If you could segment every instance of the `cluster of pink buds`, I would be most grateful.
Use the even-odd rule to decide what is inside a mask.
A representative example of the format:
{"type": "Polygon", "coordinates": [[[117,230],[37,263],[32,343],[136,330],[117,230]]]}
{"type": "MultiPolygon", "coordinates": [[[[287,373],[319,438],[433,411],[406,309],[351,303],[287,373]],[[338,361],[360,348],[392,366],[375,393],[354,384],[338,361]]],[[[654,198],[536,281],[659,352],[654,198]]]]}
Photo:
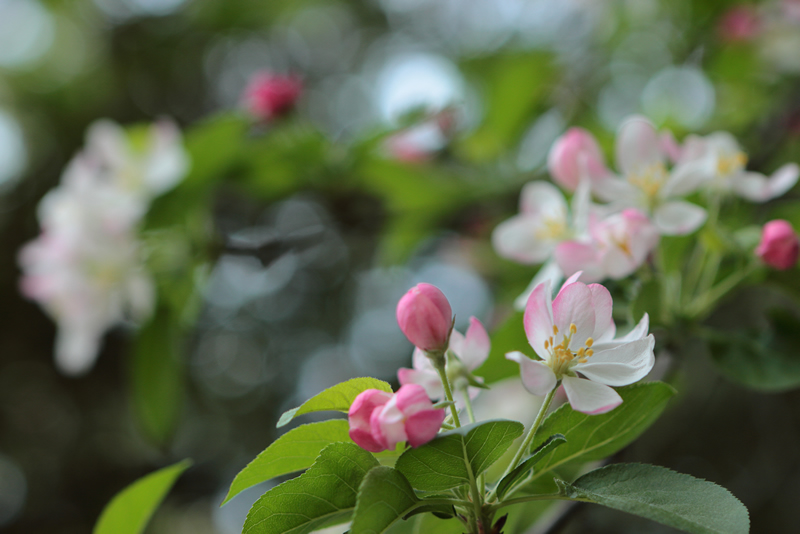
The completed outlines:
{"type": "Polygon", "coordinates": [[[415,384],[409,384],[402,387],[394,394],[374,389],[364,391],[355,400],[351,406],[348,415],[350,427],[349,435],[354,442],[371,453],[394,449],[398,443],[407,442],[413,447],[417,447],[433,439],[438,432],[445,417],[445,410],[434,408],[423,387],[415,384]]]}

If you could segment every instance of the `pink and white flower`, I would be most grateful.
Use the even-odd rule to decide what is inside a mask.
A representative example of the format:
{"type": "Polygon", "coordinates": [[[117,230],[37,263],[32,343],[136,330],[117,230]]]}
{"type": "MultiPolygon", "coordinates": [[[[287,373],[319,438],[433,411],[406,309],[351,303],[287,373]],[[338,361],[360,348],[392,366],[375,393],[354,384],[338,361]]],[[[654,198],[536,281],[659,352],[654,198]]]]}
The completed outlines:
{"type": "Polygon", "coordinates": [[[685,164],[703,168],[708,175],[708,188],[716,193],[734,193],[752,202],[764,202],[782,195],[795,185],[800,175],[800,167],[794,163],[785,164],[768,177],[760,173],[745,170],[748,159],[747,155],[743,152],[735,138],[729,132],[716,132],[706,136],[689,136],[686,141],[682,150],[681,161],[685,164]]]}
{"type": "Polygon", "coordinates": [[[407,441],[412,447],[418,447],[433,439],[440,429],[445,417],[445,409],[435,409],[422,386],[415,384],[403,385],[395,394],[373,389],[367,390],[358,395],[351,406],[348,415],[350,428],[349,433],[352,440],[361,447],[370,452],[377,452],[394,449],[398,443],[407,441]]]}
{"type": "Polygon", "coordinates": [[[616,140],[616,154],[617,166],[622,176],[609,175],[592,180],[592,189],[599,198],[610,203],[614,209],[635,208],[650,216],[661,235],[683,235],[693,232],[705,222],[707,212],[700,206],[681,200],[682,197],[695,191],[708,179],[707,162],[693,159],[682,160],[672,169],[667,168],[668,162],[675,157],[676,148],[668,136],[662,136],[646,118],[635,116],[626,120],[621,127],[616,140]]]}
{"type": "Polygon", "coordinates": [[[573,127],[555,141],[548,155],[548,170],[555,181],[569,191],[575,191],[583,180],[587,179],[591,181],[603,178],[611,173],[605,164],[605,160],[599,145],[593,135],[584,129],[577,127],[573,127]]]}
{"type": "Polygon", "coordinates": [[[606,288],[597,284],[587,285],[577,281],[580,272],[567,280],[553,301],[549,283],[537,286],[529,298],[524,315],[524,327],[529,343],[540,360],[532,359],[520,352],[507,353],[506,358],[519,363],[523,385],[533,395],[546,395],[561,383],[574,410],[589,414],[600,414],[611,410],[622,402],[621,396],[610,386],[624,386],[635,382],[646,376],[654,365],[654,337],[648,334],[649,320],[646,313],[635,328],[625,336],[615,338],[616,327],[612,317],[612,299],[606,288]]]}
{"type": "MultiPolygon", "coordinates": [[[[469,327],[464,335],[454,329],[451,334],[449,345],[449,350],[455,354],[457,361],[448,355],[446,366],[446,372],[452,382],[456,382],[461,375],[461,367],[470,372],[481,366],[489,356],[490,348],[490,339],[484,327],[477,318],[471,317],[469,327]]],[[[423,387],[430,398],[436,400],[441,400],[445,398],[445,392],[439,375],[431,361],[419,348],[415,348],[412,358],[412,369],[402,368],[398,370],[398,380],[401,385],[417,384],[423,387]]],[[[469,398],[474,398],[479,392],[481,388],[473,387],[468,387],[469,398]]],[[[457,405],[463,405],[464,400],[460,400],[460,392],[458,387],[454,393],[457,405]]]]}
{"type": "Polygon", "coordinates": [[[556,247],[554,254],[558,266],[567,276],[582,271],[584,280],[588,282],[600,281],[606,278],[619,279],[626,277],[641,266],[660,240],[659,231],[645,215],[636,209],[627,209],[604,218],[594,216],[590,217],[588,236],[582,239],[563,242],[556,247]]]}

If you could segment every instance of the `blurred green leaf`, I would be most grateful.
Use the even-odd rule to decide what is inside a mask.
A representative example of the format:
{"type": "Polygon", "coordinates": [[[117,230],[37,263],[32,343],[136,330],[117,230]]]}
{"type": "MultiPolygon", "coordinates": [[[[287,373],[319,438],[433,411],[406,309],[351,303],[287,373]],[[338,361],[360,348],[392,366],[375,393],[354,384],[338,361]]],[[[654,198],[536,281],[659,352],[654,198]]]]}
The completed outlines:
{"type": "Polygon", "coordinates": [[[500,458],[515,439],[522,435],[524,428],[522,424],[515,421],[493,420],[468,425],[460,428],[442,433],[428,443],[416,448],[409,449],[399,457],[395,466],[411,483],[415,489],[425,491],[442,491],[469,483],[500,458]]]}
{"type": "Polygon", "coordinates": [[[351,404],[360,393],[368,389],[376,389],[387,392],[392,393],[391,386],[386,382],[369,377],[354,378],[326,389],[305,402],[300,406],[285,412],[278,421],[277,427],[281,427],[287,424],[294,418],[307,413],[322,411],[333,411],[348,412],[351,404]]]}
{"type": "Polygon", "coordinates": [[[398,470],[385,466],[378,466],[369,471],[361,483],[358,493],[350,534],[378,534],[383,532],[400,519],[413,510],[420,501],[406,478],[398,470]]]}
{"type": "Polygon", "coordinates": [[[353,444],[347,443],[333,443],[322,450],[316,462],[303,474],[268,491],[254,503],[247,516],[243,529],[243,534],[275,534],[309,532],[325,526],[346,520],[356,505],[357,489],[368,472],[379,464],[376,459],[368,452],[353,444]]]}
{"type": "Polygon", "coordinates": [[[534,450],[539,448],[551,435],[562,434],[568,442],[557,448],[539,462],[533,476],[534,479],[563,464],[577,461],[584,462],[606,458],[629,444],[643,432],[662,414],[668,400],[677,392],[670,386],[661,382],[649,382],[636,384],[616,389],[623,400],[622,404],[606,414],[589,415],[573,410],[569,404],[563,405],[547,416],[539,430],[533,444],[534,450]]]}
{"type": "Polygon", "coordinates": [[[183,460],[177,464],[161,469],[142,478],[130,485],[115,496],[103,510],[93,531],[94,534],[139,534],[143,532],[153,514],[177,479],[191,464],[191,460],[183,460]]]}
{"type": "Polygon", "coordinates": [[[587,502],[592,502],[633,514],[694,534],[747,534],[749,530],[749,515],[746,507],[727,490],[713,483],[669,470],[663,467],[641,464],[614,464],[593,471],[579,478],[571,484],[559,480],[562,493],[571,499],[587,502]]]}
{"type": "Polygon", "coordinates": [[[184,378],[180,347],[182,336],[172,314],[161,306],[149,322],[139,330],[133,353],[130,376],[133,407],[137,420],[148,437],[160,444],[166,442],[173,432],[183,407],[184,393],[184,378]]]}

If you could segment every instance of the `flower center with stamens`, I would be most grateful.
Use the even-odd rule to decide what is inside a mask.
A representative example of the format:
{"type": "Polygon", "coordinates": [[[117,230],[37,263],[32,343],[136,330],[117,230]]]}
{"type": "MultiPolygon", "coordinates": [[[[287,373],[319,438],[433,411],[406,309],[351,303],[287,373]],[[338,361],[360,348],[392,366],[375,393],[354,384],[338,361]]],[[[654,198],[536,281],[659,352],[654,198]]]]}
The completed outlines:
{"type": "Polygon", "coordinates": [[[747,163],[748,159],[747,155],[740,151],[732,154],[719,154],[717,165],[717,172],[720,177],[727,177],[730,175],[743,169],[747,163]]]}
{"type": "Polygon", "coordinates": [[[551,368],[558,379],[569,372],[569,369],[576,363],[586,363],[588,358],[593,355],[593,338],[587,338],[583,346],[574,352],[569,346],[573,336],[578,331],[576,326],[573,322],[569,328],[569,333],[563,335],[560,343],[556,345],[554,340],[558,337],[559,330],[557,326],[553,325],[553,336],[544,342],[544,347],[548,352],[550,356],[547,363],[551,368]]]}
{"type": "Polygon", "coordinates": [[[564,217],[553,216],[547,217],[547,216],[542,219],[541,224],[535,231],[534,236],[540,240],[555,240],[565,238],[567,237],[568,231],[567,225],[564,217]]]}
{"type": "Polygon", "coordinates": [[[665,182],[668,176],[667,171],[663,163],[659,162],[645,167],[633,173],[627,174],[627,181],[642,191],[648,199],[653,199],[657,194],[662,186],[665,182]]]}

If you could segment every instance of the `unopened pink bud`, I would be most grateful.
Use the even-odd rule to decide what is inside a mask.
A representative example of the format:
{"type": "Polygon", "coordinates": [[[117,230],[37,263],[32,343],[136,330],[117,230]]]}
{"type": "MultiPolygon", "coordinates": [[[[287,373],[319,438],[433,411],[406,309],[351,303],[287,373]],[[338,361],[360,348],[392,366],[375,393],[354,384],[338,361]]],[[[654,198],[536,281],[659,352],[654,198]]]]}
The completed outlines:
{"type": "Polygon", "coordinates": [[[597,142],[590,132],[578,127],[573,127],[555,141],[548,156],[548,168],[551,175],[560,185],[571,191],[575,190],[583,176],[589,179],[600,178],[608,174],[603,155],[597,142]]]}
{"type": "Polygon", "coordinates": [[[409,340],[417,347],[428,352],[442,352],[446,350],[452,325],[452,312],[448,300],[440,290],[431,284],[421,283],[411,289],[402,297],[398,303],[396,315],[400,328],[409,340]]]}
{"type": "Polygon", "coordinates": [[[292,109],[302,90],[303,86],[301,80],[294,76],[279,75],[267,72],[262,72],[253,76],[244,92],[244,103],[249,112],[256,118],[263,121],[268,121],[286,113],[292,109]]]}
{"type": "Polygon", "coordinates": [[[756,255],[760,257],[765,264],[776,269],[785,270],[794,266],[797,262],[800,251],[800,242],[790,223],[784,220],[774,220],[764,224],[761,241],[755,251],[756,255]]]}

